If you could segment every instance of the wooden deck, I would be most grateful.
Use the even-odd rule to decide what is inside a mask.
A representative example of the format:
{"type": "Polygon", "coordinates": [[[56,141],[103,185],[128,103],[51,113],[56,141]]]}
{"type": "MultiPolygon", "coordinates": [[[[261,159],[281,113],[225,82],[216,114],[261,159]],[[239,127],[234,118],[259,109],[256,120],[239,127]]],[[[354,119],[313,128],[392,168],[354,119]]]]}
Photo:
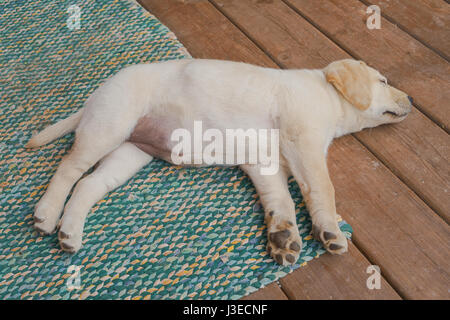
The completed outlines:
{"type": "Polygon", "coordinates": [[[450,218],[450,140],[448,134],[450,114],[450,5],[444,0],[210,0],[139,0],[141,4],[171,29],[194,57],[241,61],[273,68],[321,68],[335,60],[351,57],[363,60],[386,75],[390,83],[414,97],[415,109],[403,123],[368,130],[336,140],[330,148],[328,161],[331,177],[335,186],[338,211],[355,229],[348,253],[342,256],[326,255],[246,298],[253,299],[450,299],[450,229],[448,225],[450,218]],[[366,7],[372,4],[380,5],[382,15],[381,30],[369,30],[366,26],[366,7]],[[380,289],[369,290],[366,285],[367,277],[366,268],[370,265],[379,265],[383,277],[380,289]]]}

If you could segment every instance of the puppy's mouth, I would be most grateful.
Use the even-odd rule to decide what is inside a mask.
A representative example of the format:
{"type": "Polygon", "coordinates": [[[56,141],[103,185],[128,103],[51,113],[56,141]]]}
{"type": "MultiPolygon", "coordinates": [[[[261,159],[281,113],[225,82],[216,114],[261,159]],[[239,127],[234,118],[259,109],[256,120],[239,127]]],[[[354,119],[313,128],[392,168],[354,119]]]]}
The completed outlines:
{"type": "Polygon", "coordinates": [[[391,111],[386,111],[382,113],[384,114],[382,115],[388,115],[395,118],[400,118],[404,117],[408,115],[408,112],[399,114],[400,113],[398,113],[391,111]]]}

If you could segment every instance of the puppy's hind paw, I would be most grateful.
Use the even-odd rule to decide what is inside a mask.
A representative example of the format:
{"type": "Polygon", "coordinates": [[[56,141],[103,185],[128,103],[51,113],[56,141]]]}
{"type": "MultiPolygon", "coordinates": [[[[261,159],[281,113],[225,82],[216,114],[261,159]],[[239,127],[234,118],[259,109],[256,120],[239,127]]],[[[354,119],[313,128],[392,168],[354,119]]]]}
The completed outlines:
{"type": "Polygon", "coordinates": [[[44,218],[40,218],[36,216],[33,217],[34,223],[34,229],[40,233],[40,234],[49,235],[53,233],[56,227],[56,226],[54,223],[50,222],[50,223],[44,218]]]}
{"type": "Polygon", "coordinates": [[[45,203],[39,203],[37,206],[33,216],[34,228],[41,234],[48,235],[53,233],[56,229],[59,218],[59,211],[53,207],[48,205],[44,202],[45,203]]]}
{"type": "Polygon", "coordinates": [[[60,230],[58,233],[58,238],[61,249],[69,253],[74,253],[78,251],[81,247],[82,245],[82,241],[81,237],[78,237],[66,232],[60,230]]]}

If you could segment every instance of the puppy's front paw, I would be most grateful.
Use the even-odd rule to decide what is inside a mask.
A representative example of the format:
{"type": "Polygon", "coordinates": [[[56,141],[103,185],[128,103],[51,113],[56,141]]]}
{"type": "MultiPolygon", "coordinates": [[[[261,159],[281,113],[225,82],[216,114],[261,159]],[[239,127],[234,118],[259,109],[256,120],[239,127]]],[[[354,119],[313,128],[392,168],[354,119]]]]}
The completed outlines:
{"type": "Polygon", "coordinates": [[[267,251],[272,258],[279,264],[285,266],[293,264],[298,260],[302,246],[302,241],[298,231],[296,224],[290,221],[282,221],[278,223],[271,222],[268,227],[268,240],[267,251]]]}
{"type": "Polygon", "coordinates": [[[313,235],[316,240],[321,241],[323,245],[327,251],[333,254],[342,254],[348,251],[348,243],[346,238],[342,232],[339,228],[330,228],[320,227],[316,225],[312,226],[313,235]]]}

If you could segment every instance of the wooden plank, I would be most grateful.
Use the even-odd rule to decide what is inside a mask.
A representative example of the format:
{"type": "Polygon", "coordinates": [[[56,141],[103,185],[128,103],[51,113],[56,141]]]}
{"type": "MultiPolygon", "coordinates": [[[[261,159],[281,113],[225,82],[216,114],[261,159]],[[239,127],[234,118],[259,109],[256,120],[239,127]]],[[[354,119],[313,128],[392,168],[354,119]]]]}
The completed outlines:
{"type": "Polygon", "coordinates": [[[366,26],[366,5],[357,0],[342,1],[338,0],[284,0],[289,4],[348,52],[354,56],[367,62],[385,74],[392,84],[411,95],[419,109],[445,129],[448,130],[450,122],[450,114],[448,110],[450,98],[450,65],[447,61],[382,17],[382,28],[378,30],[369,30],[366,26]]]}
{"type": "Polygon", "coordinates": [[[258,65],[269,67],[276,66],[271,59],[262,53],[259,48],[249,41],[247,37],[239,31],[207,1],[178,1],[174,0],[166,1],[158,0],[154,1],[150,0],[140,0],[139,3],[151,13],[156,15],[170,30],[176,31],[176,35],[179,41],[183,43],[193,57],[198,58],[220,59],[238,61],[243,61],[258,65]]]}
{"type": "Polygon", "coordinates": [[[396,125],[386,126],[372,130],[365,130],[355,135],[367,147],[403,181],[413,190],[437,213],[448,223],[450,223],[450,137],[425,116],[414,108],[411,113],[405,121],[396,125]]]}
{"type": "Polygon", "coordinates": [[[336,192],[337,210],[354,228],[353,241],[365,254],[370,260],[381,267],[381,272],[402,297],[410,299],[448,299],[450,279],[450,228],[410,190],[406,187],[372,155],[362,150],[359,144],[350,136],[345,136],[332,145],[329,154],[329,167],[336,192]]]}
{"type": "Polygon", "coordinates": [[[309,22],[302,18],[281,1],[247,1],[213,0],[211,2],[256,43],[283,68],[319,68],[323,67],[328,63],[340,59],[349,58],[348,54],[341,50],[336,50],[336,46],[329,40],[315,29],[309,22]]]}
{"type": "Polygon", "coordinates": [[[272,283],[267,286],[247,296],[242,298],[241,300],[287,300],[288,298],[276,283],[272,283]]]}
{"type": "MultiPolygon", "coordinates": [[[[159,19],[180,37],[187,49],[195,56],[192,49],[201,52],[203,58],[227,59],[229,56],[233,56],[237,61],[241,60],[240,52],[242,52],[242,60],[249,63],[260,64],[264,61],[264,65],[271,66],[276,65],[260,50],[236,28],[229,22],[230,26],[223,26],[225,18],[209,4],[197,3],[192,3],[188,5],[182,5],[173,0],[168,1],[162,0],[143,0],[142,3],[151,13],[156,15],[159,19]],[[210,25],[210,21],[218,21],[218,25],[222,25],[221,29],[226,29],[228,32],[222,35],[228,39],[236,39],[241,44],[238,46],[231,44],[222,47],[213,45],[218,41],[221,42],[221,33],[216,30],[214,25],[210,25]],[[208,28],[216,37],[203,37],[204,28],[208,28]],[[183,32],[177,30],[183,28],[183,32]],[[253,55],[248,55],[250,51],[253,55]],[[182,32],[183,37],[179,36],[182,32]]],[[[327,270],[331,274],[325,278],[328,284],[338,287],[346,287],[346,283],[339,277],[335,277],[341,267],[338,263],[328,265],[327,270]]],[[[319,299],[326,299],[330,293],[324,291],[324,296],[316,295],[319,299]]],[[[326,285],[320,283],[320,278],[316,283],[308,285],[326,287],[326,285]]],[[[306,290],[306,292],[313,290],[305,284],[300,290],[306,290]]],[[[352,270],[351,263],[349,263],[346,269],[351,272],[352,270]]],[[[300,272],[301,268],[292,273],[300,272]]],[[[386,282],[386,287],[390,286],[386,282]]],[[[223,41],[229,41],[224,38],[223,41]]],[[[385,289],[392,292],[393,290],[385,289]]]]}
{"type": "Polygon", "coordinates": [[[423,0],[419,1],[403,0],[363,0],[363,2],[369,5],[379,5],[382,15],[386,17],[392,22],[398,25],[419,40],[435,50],[448,60],[450,53],[450,6],[445,0],[423,0]]]}
{"type": "Polygon", "coordinates": [[[374,272],[367,273],[367,269],[371,264],[358,250],[352,243],[349,243],[349,252],[341,256],[333,255],[326,253],[318,259],[314,259],[302,268],[279,280],[282,286],[289,298],[298,300],[302,299],[315,300],[334,299],[367,300],[397,300],[401,298],[392,288],[384,278],[380,276],[380,288],[369,289],[367,285],[368,278],[374,272]],[[331,279],[340,279],[338,282],[331,279]],[[338,264],[339,268],[335,267],[338,264]]]}
{"type": "MultiPolygon", "coordinates": [[[[394,126],[385,126],[356,134],[359,140],[367,147],[406,183],[434,210],[448,222],[450,221],[450,199],[449,195],[450,185],[450,140],[447,133],[442,130],[426,117],[414,110],[407,120],[394,126]]],[[[263,3],[258,4],[246,1],[240,1],[214,0],[217,7],[245,32],[281,66],[287,68],[321,68],[333,61],[351,57],[316,29],[304,19],[281,2],[263,3]]]]}
{"type": "MultiPolygon", "coordinates": [[[[355,239],[361,248],[384,269],[388,268],[387,274],[396,286],[408,298],[424,298],[443,297],[447,295],[448,274],[441,268],[442,264],[448,265],[448,247],[449,233],[448,226],[404,185],[397,179],[374,157],[369,153],[353,138],[349,136],[342,140],[338,140],[330,151],[330,158],[334,160],[333,164],[339,163],[332,175],[341,177],[335,184],[338,203],[353,203],[355,190],[365,190],[360,195],[367,203],[367,208],[363,208],[355,203],[355,207],[348,206],[341,210],[349,220],[358,222],[355,226],[355,239]],[[406,246],[400,246],[395,242],[377,240],[391,236],[384,233],[391,229],[396,239],[410,239],[403,242],[406,246]],[[387,206],[391,200],[401,204],[395,212],[387,206]],[[411,223],[411,228],[401,228],[402,219],[411,223]],[[397,281],[408,277],[418,282],[397,281]],[[420,233],[421,243],[416,243],[415,236],[420,233]],[[397,225],[393,224],[390,214],[396,217],[397,225]],[[409,195],[408,197],[403,196],[398,201],[392,196],[409,195]],[[430,252],[441,251],[430,259],[430,252]],[[335,150],[344,150],[337,157],[335,150]],[[341,176],[340,169],[349,173],[341,176]],[[384,194],[390,197],[386,200],[380,196],[384,194]],[[410,220],[412,216],[416,217],[416,223],[410,220]],[[420,257],[421,263],[414,262],[420,257]],[[367,178],[361,180],[360,175],[367,178]],[[389,189],[393,193],[385,193],[389,189]],[[377,241],[383,245],[378,247],[377,241]],[[384,179],[378,177],[383,175],[384,179]],[[345,143],[340,141],[350,141],[345,143]]],[[[227,16],[267,52],[273,57],[277,57],[291,41],[293,50],[283,64],[295,62],[302,66],[306,62],[312,64],[320,58],[315,52],[311,52],[301,43],[308,43],[314,50],[321,45],[311,42],[311,39],[320,38],[319,34],[311,35],[300,17],[282,6],[280,2],[258,3],[217,0],[216,3],[227,16]],[[305,32],[307,41],[298,38],[294,31],[295,27],[305,32]],[[271,33],[264,32],[266,27],[271,33]],[[283,38],[282,34],[289,34],[283,38]],[[297,48],[306,48],[301,51],[297,48]]],[[[321,41],[322,50],[329,55],[337,51],[326,41],[321,41]]],[[[421,126],[427,123],[422,121],[421,126]]]]}

